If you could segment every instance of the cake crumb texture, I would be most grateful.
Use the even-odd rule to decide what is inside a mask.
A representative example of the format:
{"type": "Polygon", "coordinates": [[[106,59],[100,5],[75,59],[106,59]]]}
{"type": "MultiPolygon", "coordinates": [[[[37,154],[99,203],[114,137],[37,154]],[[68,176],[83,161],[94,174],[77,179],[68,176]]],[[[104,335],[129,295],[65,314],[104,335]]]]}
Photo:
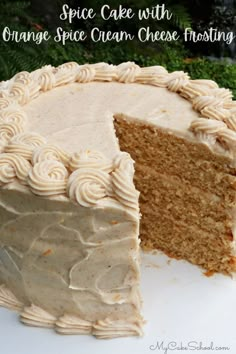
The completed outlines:
{"type": "Polygon", "coordinates": [[[136,187],[140,192],[140,207],[142,216],[141,223],[141,244],[144,250],[160,249],[169,256],[179,259],[185,259],[194,264],[200,265],[208,271],[230,273],[236,270],[236,259],[234,255],[234,236],[232,230],[234,222],[233,216],[235,196],[235,169],[230,166],[231,161],[229,157],[214,153],[205,145],[201,143],[195,143],[171,134],[164,130],[141,122],[137,123],[120,115],[116,115],[114,123],[121,150],[129,152],[135,161],[135,181],[136,187]]]}

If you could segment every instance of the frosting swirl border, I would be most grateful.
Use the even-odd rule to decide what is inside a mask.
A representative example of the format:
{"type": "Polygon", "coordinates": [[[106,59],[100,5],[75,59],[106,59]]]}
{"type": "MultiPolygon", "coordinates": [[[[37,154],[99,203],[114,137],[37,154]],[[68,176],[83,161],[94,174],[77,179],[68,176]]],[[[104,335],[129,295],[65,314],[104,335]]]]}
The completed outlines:
{"type": "MultiPolygon", "coordinates": [[[[212,80],[193,80],[184,72],[180,71],[169,73],[163,66],[141,67],[133,62],[125,62],[116,66],[105,63],[89,64],[80,65],[75,62],[69,62],[61,65],[56,68],[49,65],[43,67],[30,73],[26,72],[17,73],[11,80],[3,83],[0,90],[0,115],[1,119],[0,130],[0,152],[20,156],[35,165],[42,164],[44,160],[62,163],[60,167],[64,166],[64,175],[71,181],[70,176],[83,167],[93,168],[108,174],[111,181],[109,187],[110,192],[106,194],[122,203],[125,207],[137,209],[137,192],[133,187],[132,180],[128,184],[122,183],[123,174],[122,169],[115,169],[115,162],[104,161],[99,156],[99,152],[94,153],[91,159],[87,159],[85,151],[82,160],[76,152],[70,156],[65,152],[55,146],[49,144],[41,138],[41,142],[29,143],[20,138],[28,133],[24,128],[27,118],[22,106],[34,99],[40,94],[61,85],[66,85],[72,82],[86,83],[93,81],[102,81],[106,82],[115,81],[125,84],[136,83],[163,87],[177,94],[190,101],[194,110],[200,113],[200,117],[193,121],[189,129],[196,136],[204,135],[224,148],[235,150],[236,130],[236,116],[235,103],[232,99],[232,94],[230,90],[221,88],[212,80]]],[[[47,186],[48,190],[40,191],[35,188],[35,180],[40,176],[35,174],[36,168],[28,164],[28,177],[25,183],[37,194],[48,196],[55,194],[55,188],[47,186]]],[[[62,186],[58,189],[57,193],[66,194],[66,186],[64,181],[62,186]]],[[[126,182],[130,176],[125,175],[126,182]]],[[[87,206],[92,204],[84,202],[87,206]]]]}

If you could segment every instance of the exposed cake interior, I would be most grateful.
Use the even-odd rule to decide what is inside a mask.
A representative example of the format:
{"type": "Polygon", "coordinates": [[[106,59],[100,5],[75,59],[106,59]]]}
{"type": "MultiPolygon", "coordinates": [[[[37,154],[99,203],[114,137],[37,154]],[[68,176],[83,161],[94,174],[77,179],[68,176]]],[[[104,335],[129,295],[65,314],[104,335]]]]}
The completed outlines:
{"type": "Polygon", "coordinates": [[[121,149],[130,153],[135,162],[135,184],[140,193],[140,206],[142,215],[141,224],[141,236],[143,249],[159,249],[173,257],[182,258],[199,265],[209,270],[229,273],[236,269],[234,253],[232,242],[234,237],[232,229],[234,222],[234,213],[233,209],[235,194],[235,169],[230,166],[231,160],[225,156],[213,153],[206,145],[181,138],[158,127],[133,120],[120,114],[115,116],[114,124],[121,149]]]}

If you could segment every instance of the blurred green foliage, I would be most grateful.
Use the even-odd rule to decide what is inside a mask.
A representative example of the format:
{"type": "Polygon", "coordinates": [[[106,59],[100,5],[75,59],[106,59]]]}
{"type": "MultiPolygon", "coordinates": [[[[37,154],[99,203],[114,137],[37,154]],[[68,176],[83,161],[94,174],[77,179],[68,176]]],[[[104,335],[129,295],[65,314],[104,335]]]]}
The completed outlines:
{"type": "MultiPolygon", "coordinates": [[[[48,41],[36,46],[35,42],[22,43],[24,42],[17,43],[13,41],[5,42],[0,39],[0,80],[7,80],[16,73],[24,70],[31,71],[44,65],[50,64],[56,66],[68,61],[76,61],[80,63],[91,63],[104,61],[115,64],[126,61],[134,61],[141,66],[162,65],[166,67],[169,71],[182,70],[189,72],[190,76],[195,79],[202,78],[213,79],[222,87],[227,87],[231,89],[236,99],[236,64],[229,63],[222,61],[211,61],[207,59],[198,58],[192,58],[191,54],[181,41],[170,43],[165,42],[152,44],[147,43],[143,44],[137,41],[116,43],[112,42],[102,43],[92,43],[88,41],[85,43],[67,42],[65,46],[54,41],[53,37],[48,41]]],[[[29,1],[22,1],[18,0],[6,1],[2,0],[0,18],[0,30],[7,26],[17,31],[38,31],[47,29],[46,25],[43,20],[32,15],[29,1]]],[[[191,19],[187,8],[182,4],[176,5],[174,1],[168,0],[168,6],[175,14],[172,23],[167,25],[176,28],[180,28],[191,25],[191,19]]],[[[130,6],[137,7],[146,7],[153,4],[152,0],[144,1],[146,0],[133,1],[129,1],[130,6]]],[[[93,6],[94,0],[80,1],[82,5],[84,1],[86,7],[93,6]]],[[[101,6],[101,0],[96,0],[96,7],[101,6]]],[[[115,0],[113,5],[119,4],[121,1],[115,0]]],[[[162,29],[168,24],[164,21],[162,25],[162,29]]],[[[84,26],[91,26],[90,20],[84,26]]],[[[63,2],[58,0],[59,5],[63,2]]],[[[65,23],[62,27],[66,27],[65,23]]]]}

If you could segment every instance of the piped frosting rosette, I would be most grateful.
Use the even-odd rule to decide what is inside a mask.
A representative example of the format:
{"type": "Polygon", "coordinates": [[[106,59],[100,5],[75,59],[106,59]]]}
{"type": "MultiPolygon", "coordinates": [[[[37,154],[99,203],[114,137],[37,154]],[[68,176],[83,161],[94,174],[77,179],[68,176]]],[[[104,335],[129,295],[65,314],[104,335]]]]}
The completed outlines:
{"type": "Polygon", "coordinates": [[[5,147],[12,138],[23,131],[23,129],[21,125],[20,124],[12,123],[0,123],[0,152],[2,152],[3,151],[5,147]]]}
{"type": "Polygon", "coordinates": [[[65,194],[68,176],[68,172],[64,165],[60,162],[55,160],[45,160],[37,163],[30,169],[28,179],[28,184],[32,192],[37,195],[42,196],[50,196],[62,194],[65,194]]]}
{"type": "Polygon", "coordinates": [[[218,120],[200,118],[192,122],[190,129],[194,132],[201,138],[205,136],[211,137],[212,141],[216,142],[217,141],[221,143],[226,149],[231,149],[232,151],[236,151],[236,132],[229,129],[228,129],[227,125],[223,122],[218,120]]]}
{"type": "Polygon", "coordinates": [[[138,209],[138,204],[139,192],[135,188],[133,183],[134,169],[134,163],[129,154],[125,153],[121,153],[115,160],[114,163],[115,169],[111,174],[112,178],[113,190],[114,194],[119,201],[126,206],[133,209],[138,209]]]}
{"type": "Polygon", "coordinates": [[[168,73],[166,69],[164,67],[160,66],[153,66],[151,67],[145,67],[140,69],[142,70],[136,72],[135,82],[137,83],[144,84],[148,84],[161,87],[165,87],[167,82],[167,77],[168,73]]]}
{"type": "Polygon", "coordinates": [[[1,97],[1,94],[0,97],[0,109],[2,110],[6,108],[7,108],[13,104],[12,100],[9,98],[5,97],[1,97]]]}
{"type": "Polygon", "coordinates": [[[17,109],[11,108],[13,109],[8,108],[3,110],[2,110],[0,114],[0,123],[14,123],[22,126],[26,123],[27,117],[23,110],[17,109]]]}
{"type": "Polygon", "coordinates": [[[87,207],[94,206],[102,199],[109,196],[113,196],[111,177],[107,172],[98,169],[88,168],[80,168],[72,173],[68,181],[67,191],[69,198],[77,202],[81,205],[87,207]]]}
{"type": "Polygon", "coordinates": [[[30,165],[28,161],[22,157],[16,154],[2,153],[4,154],[0,154],[0,185],[9,184],[7,183],[13,182],[15,178],[16,178],[24,184],[26,184],[27,177],[31,166],[30,165]]]}
{"type": "Polygon", "coordinates": [[[123,63],[117,66],[117,78],[118,82],[129,83],[135,82],[137,75],[141,73],[141,68],[137,65],[136,64],[131,62],[126,62],[128,63],[123,63]]]}
{"type": "Polygon", "coordinates": [[[76,79],[76,77],[79,66],[77,63],[73,62],[68,62],[70,63],[66,63],[59,66],[55,69],[55,81],[54,85],[57,86],[59,86],[74,82],[76,79]]]}
{"type": "Polygon", "coordinates": [[[22,76],[18,76],[20,77],[15,76],[14,80],[11,87],[10,88],[10,97],[11,97],[17,101],[20,105],[24,105],[39,95],[40,87],[38,81],[32,80],[31,75],[28,73],[24,72],[17,74],[22,76]]]}
{"type": "Polygon", "coordinates": [[[116,71],[116,67],[112,65],[110,65],[106,63],[96,63],[98,64],[94,64],[95,72],[94,80],[101,81],[112,81],[116,79],[117,77],[116,71]]]}
{"type": "Polygon", "coordinates": [[[40,146],[35,149],[34,150],[31,161],[32,161],[33,166],[39,162],[46,160],[55,160],[60,162],[67,166],[70,158],[68,153],[62,149],[54,145],[50,144],[46,144],[41,146],[40,146]]]}
{"type": "Polygon", "coordinates": [[[198,96],[193,99],[193,108],[201,113],[202,116],[207,118],[219,120],[223,120],[224,121],[230,118],[231,115],[229,110],[228,110],[223,107],[224,105],[224,99],[223,99],[219,97],[209,96],[205,95],[207,96],[198,96]]]}
{"type": "Polygon", "coordinates": [[[14,80],[15,84],[17,82],[24,85],[29,85],[31,82],[31,76],[29,72],[25,71],[22,71],[18,73],[14,76],[14,80]]]}
{"type": "Polygon", "coordinates": [[[36,133],[22,133],[15,136],[9,141],[4,150],[5,152],[18,154],[28,160],[31,160],[32,154],[35,148],[38,146],[46,144],[46,140],[43,137],[36,133]]]}
{"type": "Polygon", "coordinates": [[[99,203],[99,201],[107,197],[112,197],[128,208],[134,209],[138,210],[138,198],[139,194],[136,190],[133,184],[133,179],[134,171],[133,162],[128,153],[120,153],[112,162],[105,158],[101,152],[87,150],[73,155],[69,164],[69,169],[74,170],[68,179],[67,192],[69,198],[86,207],[95,206],[99,203]]]}
{"type": "Polygon", "coordinates": [[[189,77],[188,74],[182,71],[176,71],[169,74],[168,73],[167,82],[167,88],[171,91],[176,93],[181,91],[185,85],[187,85],[189,81],[189,77]]]}
{"type": "Polygon", "coordinates": [[[42,91],[45,92],[54,88],[56,84],[56,79],[53,71],[53,67],[52,67],[48,65],[43,67],[38,74],[38,81],[40,85],[42,91]]]}
{"type": "Polygon", "coordinates": [[[75,80],[80,83],[87,83],[93,81],[95,77],[96,73],[96,72],[95,68],[91,65],[82,65],[84,66],[80,66],[76,75],[75,80]]]}
{"type": "Polygon", "coordinates": [[[113,166],[112,162],[105,157],[101,152],[93,150],[86,150],[78,152],[77,152],[73,154],[72,155],[69,162],[69,167],[71,171],[74,171],[80,168],[85,168],[100,169],[103,171],[108,172],[108,173],[112,171],[113,166]]]}
{"type": "Polygon", "coordinates": [[[183,85],[182,89],[179,90],[180,95],[189,100],[191,100],[197,96],[200,96],[209,95],[210,90],[214,89],[218,88],[218,87],[217,83],[211,80],[199,79],[197,80],[188,80],[185,85],[183,85]]]}
{"type": "Polygon", "coordinates": [[[226,120],[226,123],[229,128],[230,129],[234,131],[236,131],[236,110],[234,115],[232,111],[232,113],[230,117],[226,120]]]}

